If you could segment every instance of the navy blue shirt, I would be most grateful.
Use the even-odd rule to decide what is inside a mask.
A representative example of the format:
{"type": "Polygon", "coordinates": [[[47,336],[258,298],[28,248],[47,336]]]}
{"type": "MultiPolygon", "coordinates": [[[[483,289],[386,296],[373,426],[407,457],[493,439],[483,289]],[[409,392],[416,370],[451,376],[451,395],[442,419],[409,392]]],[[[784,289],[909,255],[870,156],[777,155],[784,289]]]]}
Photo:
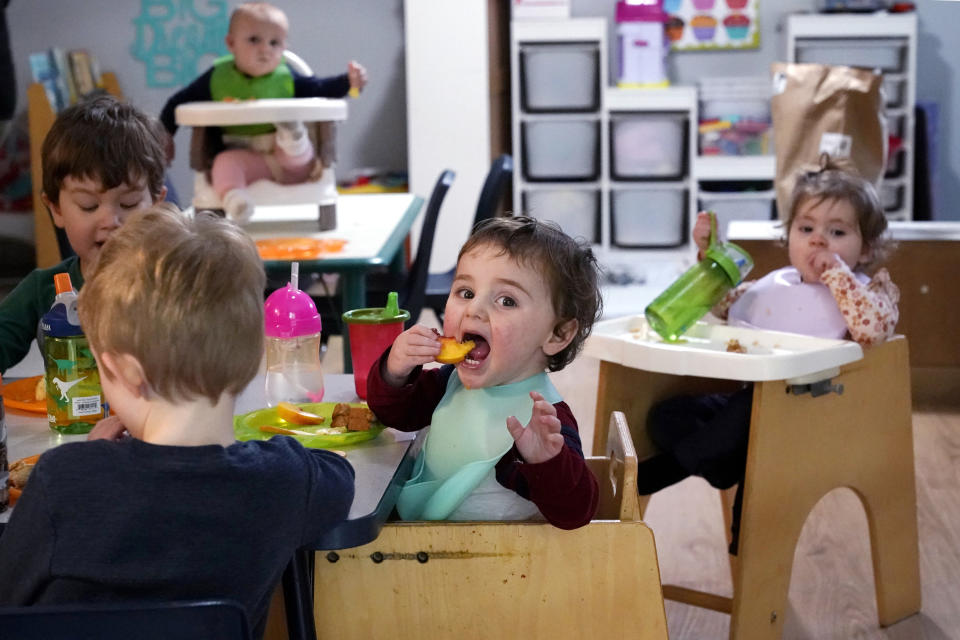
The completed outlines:
{"type": "Polygon", "coordinates": [[[292,438],[277,435],[271,440],[188,447],[154,445],[132,438],[117,442],[101,440],[63,444],[42,454],[0,540],[0,606],[89,602],[146,601],[227,598],[244,603],[256,638],[263,636],[271,596],[295,550],[317,540],[324,532],[347,517],[354,495],[354,470],[346,460],[331,452],[304,448],[292,438]]]}

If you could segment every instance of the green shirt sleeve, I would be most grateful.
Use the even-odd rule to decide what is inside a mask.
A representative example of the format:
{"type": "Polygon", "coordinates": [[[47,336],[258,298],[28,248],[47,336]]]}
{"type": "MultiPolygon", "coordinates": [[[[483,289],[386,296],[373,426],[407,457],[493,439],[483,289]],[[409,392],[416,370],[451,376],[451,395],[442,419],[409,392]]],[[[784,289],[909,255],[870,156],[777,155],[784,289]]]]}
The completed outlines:
{"type": "Polygon", "coordinates": [[[4,372],[21,361],[26,355],[37,333],[40,319],[52,305],[55,295],[53,278],[56,273],[69,272],[74,289],[78,290],[82,287],[83,281],[78,258],[73,256],[55,266],[45,269],[36,269],[29,274],[6,296],[0,302],[0,372],[4,372]]]}

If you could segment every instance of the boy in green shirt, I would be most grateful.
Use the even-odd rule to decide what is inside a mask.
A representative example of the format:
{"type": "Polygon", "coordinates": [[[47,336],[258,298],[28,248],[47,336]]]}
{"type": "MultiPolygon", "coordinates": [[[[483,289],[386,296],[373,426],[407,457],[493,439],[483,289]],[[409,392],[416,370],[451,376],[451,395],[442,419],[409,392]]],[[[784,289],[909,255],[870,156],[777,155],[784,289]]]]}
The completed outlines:
{"type": "Polygon", "coordinates": [[[53,275],[68,272],[77,291],[93,270],[102,245],[128,214],[163,200],[166,194],[164,183],[165,157],[162,133],[157,122],[136,108],[109,96],[98,96],[65,109],[56,119],[45,139],[42,147],[43,201],[49,210],[56,226],[63,229],[75,253],[56,266],[32,271],[0,303],[0,373],[18,363],[28,352],[32,341],[37,335],[40,318],[50,307],[55,297],[53,275]]]}

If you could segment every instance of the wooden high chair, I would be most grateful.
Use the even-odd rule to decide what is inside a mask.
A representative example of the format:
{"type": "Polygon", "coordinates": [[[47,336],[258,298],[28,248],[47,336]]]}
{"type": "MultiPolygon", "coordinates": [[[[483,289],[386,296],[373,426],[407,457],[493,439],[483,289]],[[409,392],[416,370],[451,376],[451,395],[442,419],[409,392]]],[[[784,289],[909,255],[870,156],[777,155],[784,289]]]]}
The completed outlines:
{"type": "Polygon", "coordinates": [[[639,518],[636,484],[636,456],[623,413],[613,412],[603,449],[608,455],[586,459],[600,482],[601,498],[596,520],[574,531],[565,531],[542,522],[393,522],[384,527],[374,543],[316,557],[314,612],[318,638],[379,638],[408,639],[626,637],[641,639],[667,639],[666,621],[653,534],[639,518]]]}
{"type": "MultiPolygon", "coordinates": [[[[664,597],[732,614],[730,639],[779,638],[783,628],[795,547],[808,513],[826,493],[837,487],[850,487],[862,501],[867,515],[873,563],[879,623],[885,627],[919,611],[921,602],[908,347],[904,336],[896,336],[890,341],[867,350],[861,359],[847,363],[825,377],[814,375],[803,384],[790,384],[785,378],[756,381],[754,389],[738,555],[731,559],[734,590],[733,599],[665,584],[664,597]]],[[[728,380],[695,376],[696,366],[686,375],[649,371],[611,361],[613,355],[600,363],[597,416],[615,408],[623,410],[632,426],[640,460],[655,452],[645,433],[646,413],[655,402],[683,393],[721,391],[737,385],[728,380]]],[[[608,435],[600,429],[595,435],[594,447],[608,435]]],[[[589,343],[584,353],[592,354],[589,343]]]]}

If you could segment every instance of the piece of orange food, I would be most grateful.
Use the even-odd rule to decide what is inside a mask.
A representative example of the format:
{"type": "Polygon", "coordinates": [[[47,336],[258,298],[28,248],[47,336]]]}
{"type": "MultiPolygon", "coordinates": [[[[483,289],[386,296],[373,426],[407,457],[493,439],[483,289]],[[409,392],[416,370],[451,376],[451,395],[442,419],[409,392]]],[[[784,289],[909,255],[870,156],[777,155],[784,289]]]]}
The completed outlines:
{"type": "Polygon", "coordinates": [[[475,346],[474,340],[468,340],[462,343],[457,342],[456,338],[444,336],[440,338],[441,344],[441,351],[436,360],[441,363],[446,364],[454,364],[463,360],[475,346]]]}
{"type": "Polygon", "coordinates": [[[278,417],[290,423],[304,425],[312,425],[321,424],[325,421],[324,417],[304,410],[292,403],[286,402],[281,402],[276,406],[278,417]]]}
{"type": "Polygon", "coordinates": [[[10,464],[8,481],[9,487],[9,505],[12,506],[16,504],[27,482],[29,475],[41,455],[37,454],[16,461],[10,464]]]}

